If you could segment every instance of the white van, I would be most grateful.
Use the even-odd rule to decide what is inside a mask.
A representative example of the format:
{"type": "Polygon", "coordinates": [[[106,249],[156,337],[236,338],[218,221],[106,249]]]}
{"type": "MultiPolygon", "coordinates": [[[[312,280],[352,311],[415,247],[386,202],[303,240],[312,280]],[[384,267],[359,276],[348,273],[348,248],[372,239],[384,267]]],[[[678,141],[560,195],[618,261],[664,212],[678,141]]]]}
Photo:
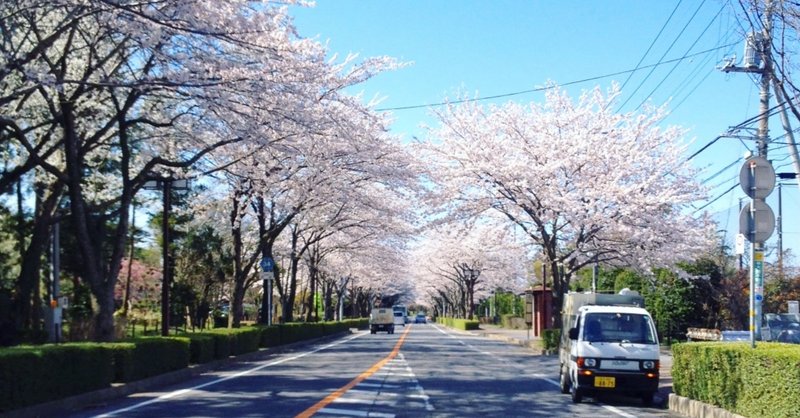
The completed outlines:
{"type": "Polygon", "coordinates": [[[583,395],[594,395],[606,392],[616,392],[640,397],[645,404],[650,404],[658,388],[659,378],[659,345],[656,331],[651,315],[643,307],[643,299],[638,294],[628,295],[591,295],[602,296],[600,300],[581,294],[567,294],[565,298],[565,305],[562,342],[560,352],[560,380],[562,393],[570,393],[574,403],[581,402],[583,395]]]}
{"type": "Polygon", "coordinates": [[[406,323],[406,317],[403,312],[395,310],[394,312],[393,310],[393,324],[395,325],[399,325],[404,327],[406,323]]]}

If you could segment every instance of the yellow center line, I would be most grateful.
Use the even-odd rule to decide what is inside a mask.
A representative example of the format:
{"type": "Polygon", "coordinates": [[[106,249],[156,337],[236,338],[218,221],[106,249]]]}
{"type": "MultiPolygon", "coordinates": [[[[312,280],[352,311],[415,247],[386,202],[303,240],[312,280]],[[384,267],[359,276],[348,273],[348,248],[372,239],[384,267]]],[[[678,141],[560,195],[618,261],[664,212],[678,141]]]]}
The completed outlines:
{"type": "Polygon", "coordinates": [[[379,361],[358,376],[346,385],[333,392],[317,403],[299,414],[294,418],[308,418],[343,395],[348,391],[372,375],[383,367],[387,363],[397,356],[411,327],[406,327],[390,354],[383,359],[379,361]]]}

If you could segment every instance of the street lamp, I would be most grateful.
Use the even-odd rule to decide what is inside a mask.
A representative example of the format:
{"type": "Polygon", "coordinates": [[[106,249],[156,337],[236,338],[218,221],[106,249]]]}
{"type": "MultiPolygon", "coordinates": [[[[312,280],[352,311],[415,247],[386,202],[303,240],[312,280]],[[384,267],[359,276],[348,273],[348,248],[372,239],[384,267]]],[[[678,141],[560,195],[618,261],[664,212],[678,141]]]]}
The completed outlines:
{"type": "Polygon", "coordinates": [[[163,176],[150,176],[143,186],[148,190],[163,190],[162,236],[163,240],[162,245],[163,270],[162,279],[161,310],[161,336],[168,336],[169,332],[170,313],[169,310],[169,287],[171,282],[172,270],[169,253],[170,241],[169,215],[171,210],[171,198],[172,190],[187,190],[189,187],[188,179],[173,178],[170,174],[163,176]]]}

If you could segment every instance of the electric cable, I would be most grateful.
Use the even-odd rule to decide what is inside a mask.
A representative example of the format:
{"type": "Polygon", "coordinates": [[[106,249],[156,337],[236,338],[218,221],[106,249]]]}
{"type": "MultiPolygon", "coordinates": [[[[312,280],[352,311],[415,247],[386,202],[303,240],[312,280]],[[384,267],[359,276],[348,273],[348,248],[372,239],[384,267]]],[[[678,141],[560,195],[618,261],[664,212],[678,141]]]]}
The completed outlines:
{"type": "Polygon", "coordinates": [[[737,183],[727,190],[702,206],[696,209],[693,213],[695,213],[706,208],[733,190],[741,184],[738,181],[737,183]]]}
{"type": "MultiPolygon", "coordinates": [[[[683,0],[679,0],[675,7],[669,16],[660,29],[658,33],[649,46],[645,52],[637,63],[634,69],[638,69],[653,47],[657,41],[660,37],[666,27],[669,23],[681,4],[683,0]]],[[[625,80],[619,90],[623,90],[633,75],[632,71],[625,80]]]]}
{"type": "Polygon", "coordinates": [[[701,183],[704,184],[712,180],[730,168],[739,163],[742,159],[741,157],[740,157],[722,169],[716,172],[716,173],[702,181],[701,183]]]}
{"type": "MultiPolygon", "coordinates": [[[[676,62],[673,66],[664,77],[645,97],[645,99],[634,109],[636,110],[640,109],[642,105],[648,101],[652,96],[663,84],[672,74],[681,62],[676,62]]],[[[724,4],[717,13],[689,47],[684,54],[688,54],[697,44],[702,38],[714,22],[719,16],[725,7],[724,4]]]]}
{"type": "Polygon", "coordinates": [[[555,88],[583,83],[624,74],[688,59],[714,51],[720,50],[738,44],[732,43],[701,51],[696,53],[644,66],[638,68],[600,75],[558,84],[550,86],[541,87],[514,92],[488,96],[477,97],[469,99],[464,99],[426,104],[380,108],[376,108],[375,111],[383,112],[388,111],[396,111],[445,106],[448,105],[475,102],[489,100],[526,94],[550,90],[555,88]]]}
{"type": "MultiPolygon", "coordinates": [[[[673,41],[662,55],[660,59],[661,60],[670,52],[673,47],[681,37],[692,21],[693,21],[697,14],[705,3],[706,0],[703,0],[687,22],[673,41]]],[[[640,89],[653,73],[655,70],[654,66],[651,70],[640,83],[637,87],[621,105],[617,109],[617,113],[619,113],[623,107],[627,104],[636,93],[640,89]]]]}

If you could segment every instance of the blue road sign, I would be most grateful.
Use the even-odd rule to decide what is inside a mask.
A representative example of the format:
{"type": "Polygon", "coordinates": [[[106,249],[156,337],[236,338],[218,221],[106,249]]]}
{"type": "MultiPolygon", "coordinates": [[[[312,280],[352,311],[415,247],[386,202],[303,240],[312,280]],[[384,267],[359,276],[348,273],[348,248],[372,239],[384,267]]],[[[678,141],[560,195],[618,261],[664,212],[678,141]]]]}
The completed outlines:
{"type": "Polygon", "coordinates": [[[269,257],[266,257],[261,260],[260,265],[263,271],[267,272],[268,271],[272,271],[274,268],[274,263],[273,259],[269,257]]]}
{"type": "Polygon", "coordinates": [[[763,300],[763,296],[760,294],[756,294],[755,297],[756,301],[761,302],[763,300]]]}

